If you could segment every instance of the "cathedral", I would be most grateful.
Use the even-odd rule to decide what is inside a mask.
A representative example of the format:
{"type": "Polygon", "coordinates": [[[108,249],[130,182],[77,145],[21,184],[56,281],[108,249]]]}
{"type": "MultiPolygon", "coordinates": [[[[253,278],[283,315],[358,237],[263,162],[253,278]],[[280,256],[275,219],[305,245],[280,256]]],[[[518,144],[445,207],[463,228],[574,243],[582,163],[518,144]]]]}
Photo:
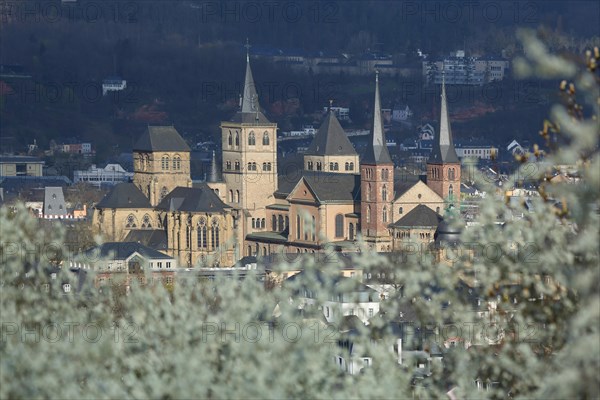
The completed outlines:
{"type": "Polygon", "coordinates": [[[93,223],[107,241],[139,242],[178,258],[180,266],[193,267],[203,265],[229,267],[245,256],[264,256],[276,253],[298,253],[319,252],[329,248],[347,252],[359,251],[359,242],[378,252],[397,251],[407,242],[430,243],[446,208],[460,201],[461,167],[453,143],[448,114],[445,86],[442,82],[440,130],[427,165],[427,177],[399,175],[387,148],[381,115],[379,76],[375,76],[374,114],[373,127],[366,151],[361,158],[349,140],[333,111],[329,110],[303,158],[303,163],[292,168],[279,168],[277,153],[277,124],[270,122],[261,110],[248,55],[247,54],[244,90],[239,109],[230,120],[221,122],[222,158],[219,168],[214,152],[210,173],[205,183],[194,183],[190,177],[190,149],[173,126],[150,126],[133,147],[134,182],[119,184],[95,206],[93,223]]]}

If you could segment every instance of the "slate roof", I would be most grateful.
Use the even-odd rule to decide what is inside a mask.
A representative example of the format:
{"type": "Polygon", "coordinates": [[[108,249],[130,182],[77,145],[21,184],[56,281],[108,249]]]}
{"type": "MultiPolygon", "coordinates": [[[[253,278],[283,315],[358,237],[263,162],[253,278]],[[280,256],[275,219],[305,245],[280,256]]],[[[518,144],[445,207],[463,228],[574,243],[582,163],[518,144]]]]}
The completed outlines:
{"type": "Polygon", "coordinates": [[[93,259],[105,258],[110,256],[114,260],[125,260],[135,252],[136,252],[145,258],[158,259],[172,259],[172,257],[139,243],[133,242],[108,242],[85,251],[85,254],[93,259]]]}
{"type": "Polygon", "coordinates": [[[173,126],[148,126],[147,130],[138,140],[133,147],[133,151],[142,151],[151,152],[160,151],[171,152],[175,151],[184,152],[190,152],[190,148],[181,136],[173,126]]]}
{"type": "Polygon", "coordinates": [[[126,242],[133,242],[140,243],[146,246],[159,251],[167,250],[167,236],[165,231],[161,229],[133,229],[135,230],[130,230],[124,240],[126,242]]]}
{"type": "Polygon", "coordinates": [[[223,181],[222,176],[221,170],[219,167],[219,163],[217,163],[216,154],[214,150],[213,149],[212,156],[210,167],[206,179],[206,181],[212,183],[221,182],[223,181]]]}
{"type": "Polygon", "coordinates": [[[440,129],[436,139],[434,142],[431,154],[428,163],[438,164],[441,163],[460,163],[454,147],[446,98],[445,83],[443,80],[442,85],[440,123],[440,129]]]}
{"type": "Polygon", "coordinates": [[[67,214],[67,209],[62,188],[63,187],[49,187],[51,186],[45,188],[44,198],[43,211],[45,215],[66,216],[67,214]]]}
{"type": "Polygon", "coordinates": [[[396,227],[433,227],[437,228],[440,223],[443,219],[441,216],[427,206],[420,204],[404,216],[389,226],[396,227]]]}
{"type": "Polygon", "coordinates": [[[301,179],[305,179],[308,185],[320,202],[329,202],[342,201],[346,202],[355,201],[360,199],[360,175],[310,171],[295,171],[295,173],[287,176],[280,176],[278,191],[275,193],[281,196],[286,196],[291,193],[301,179]]]}
{"type": "Polygon", "coordinates": [[[96,205],[96,208],[151,208],[151,205],[148,199],[134,183],[121,183],[114,186],[112,190],[96,205]]]}
{"type": "Polygon", "coordinates": [[[261,111],[256,87],[250,65],[249,56],[247,53],[245,80],[241,108],[233,117],[230,121],[238,123],[246,123],[269,124],[271,123],[261,111]]]}
{"type": "Polygon", "coordinates": [[[36,157],[28,156],[12,156],[8,155],[10,156],[0,156],[0,163],[35,163],[42,164],[45,162],[44,161],[36,157]]]}
{"type": "Polygon", "coordinates": [[[222,202],[220,198],[205,184],[203,184],[196,188],[178,187],[169,193],[157,206],[158,209],[170,211],[201,212],[220,212],[231,207],[222,202]]]}
{"type": "Polygon", "coordinates": [[[305,154],[307,155],[320,156],[331,155],[329,156],[346,155],[358,155],[340,124],[334,112],[329,111],[323,122],[317,132],[311,144],[305,154]]]}
{"type": "Polygon", "coordinates": [[[260,110],[255,112],[246,113],[239,111],[232,117],[231,122],[240,123],[264,124],[272,124],[260,110]]]}

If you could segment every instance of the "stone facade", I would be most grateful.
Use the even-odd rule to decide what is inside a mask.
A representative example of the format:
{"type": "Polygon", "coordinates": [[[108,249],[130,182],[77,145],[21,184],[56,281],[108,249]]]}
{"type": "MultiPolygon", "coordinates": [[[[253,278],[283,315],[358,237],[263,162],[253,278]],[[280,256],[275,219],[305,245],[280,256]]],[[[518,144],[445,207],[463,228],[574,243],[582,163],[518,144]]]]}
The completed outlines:
{"type": "Polygon", "coordinates": [[[134,151],[133,155],[134,161],[134,176],[133,181],[136,185],[149,200],[152,206],[156,206],[162,199],[176,187],[191,187],[190,170],[190,153],[181,151],[171,152],[160,151],[156,152],[144,151],[134,151]]]}
{"type": "Polygon", "coordinates": [[[460,200],[461,180],[461,167],[460,163],[439,163],[441,164],[427,163],[427,184],[442,198],[447,201],[452,203],[456,201],[460,200]]]}

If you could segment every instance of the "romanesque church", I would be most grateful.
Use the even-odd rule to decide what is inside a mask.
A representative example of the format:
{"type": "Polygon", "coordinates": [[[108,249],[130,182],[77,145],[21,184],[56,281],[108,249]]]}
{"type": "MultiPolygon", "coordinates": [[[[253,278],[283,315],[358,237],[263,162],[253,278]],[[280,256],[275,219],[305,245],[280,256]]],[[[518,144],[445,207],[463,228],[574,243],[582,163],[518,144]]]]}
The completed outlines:
{"type": "Polygon", "coordinates": [[[373,127],[366,152],[360,158],[333,112],[328,111],[310,146],[303,156],[303,163],[292,168],[278,168],[277,143],[277,124],[270,122],[261,110],[249,59],[247,54],[244,90],[239,110],[230,120],[221,122],[222,163],[219,167],[214,156],[207,182],[193,183],[190,177],[190,149],[173,126],[150,126],[133,147],[134,181],[117,185],[95,207],[93,222],[106,241],[140,242],[178,258],[180,266],[232,266],[243,256],[264,256],[274,253],[294,253],[317,252],[332,248],[338,251],[358,252],[360,242],[377,252],[398,251],[405,242],[430,243],[445,210],[452,204],[460,201],[460,163],[453,145],[444,84],[441,93],[441,111],[439,133],[427,165],[427,177],[409,176],[397,172],[387,147],[381,116],[379,77],[375,77],[374,113],[373,127]]]}

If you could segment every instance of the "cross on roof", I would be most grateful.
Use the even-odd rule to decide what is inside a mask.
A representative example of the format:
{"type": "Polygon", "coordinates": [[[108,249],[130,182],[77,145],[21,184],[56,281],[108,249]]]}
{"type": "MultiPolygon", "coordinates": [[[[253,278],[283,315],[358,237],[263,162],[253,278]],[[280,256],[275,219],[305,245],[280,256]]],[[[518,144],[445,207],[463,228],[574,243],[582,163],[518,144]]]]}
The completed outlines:
{"type": "Polygon", "coordinates": [[[248,36],[246,39],[246,44],[244,46],[246,49],[247,62],[249,62],[249,53],[250,49],[251,45],[250,47],[248,36]]]}

